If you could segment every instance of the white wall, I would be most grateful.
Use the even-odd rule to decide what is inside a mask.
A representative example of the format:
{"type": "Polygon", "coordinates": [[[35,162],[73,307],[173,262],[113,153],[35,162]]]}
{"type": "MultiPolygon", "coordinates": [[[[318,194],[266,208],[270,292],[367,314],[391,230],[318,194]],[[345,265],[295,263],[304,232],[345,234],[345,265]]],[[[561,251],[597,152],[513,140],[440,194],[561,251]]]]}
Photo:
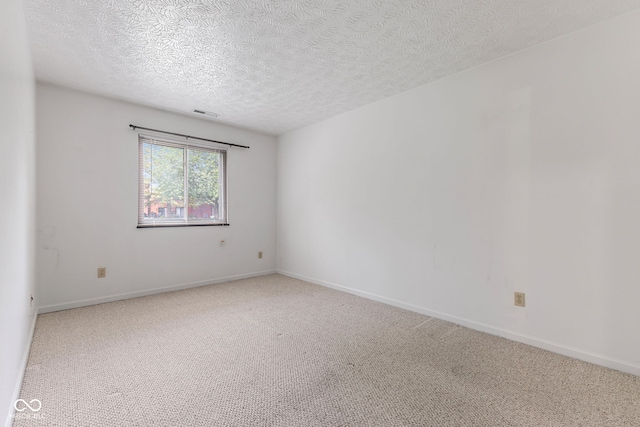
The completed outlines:
{"type": "Polygon", "coordinates": [[[34,105],[34,79],[21,0],[3,0],[0,4],[0,198],[2,205],[0,209],[0,423],[10,422],[12,409],[20,384],[31,337],[32,328],[35,318],[35,307],[30,309],[29,293],[35,294],[33,261],[34,257],[35,223],[35,202],[34,105]]]}
{"type": "Polygon", "coordinates": [[[640,342],[636,330],[640,322],[640,220],[640,53],[638,46],[640,15],[638,11],[454,76],[363,107],[325,121],[281,136],[278,141],[278,270],[284,273],[387,301],[480,329],[640,375],[640,342]],[[513,291],[526,291],[527,308],[513,306],[513,291]]]}
{"type": "Polygon", "coordinates": [[[275,137],[233,127],[39,83],[36,92],[38,171],[37,183],[38,217],[37,262],[41,312],[115,299],[123,295],[132,296],[146,294],[160,288],[209,283],[275,271],[275,224],[276,144],[275,137]],[[228,176],[229,226],[137,229],[137,188],[138,170],[137,133],[128,128],[131,124],[251,146],[249,150],[231,148],[228,152],[228,176]],[[97,267],[107,267],[107,279],[97,279],[97,267]],[[258,251],[264,251],[264,259],[258,259],[258,251]],[[227,243],[220,247],[222,239],[227,243]]]}

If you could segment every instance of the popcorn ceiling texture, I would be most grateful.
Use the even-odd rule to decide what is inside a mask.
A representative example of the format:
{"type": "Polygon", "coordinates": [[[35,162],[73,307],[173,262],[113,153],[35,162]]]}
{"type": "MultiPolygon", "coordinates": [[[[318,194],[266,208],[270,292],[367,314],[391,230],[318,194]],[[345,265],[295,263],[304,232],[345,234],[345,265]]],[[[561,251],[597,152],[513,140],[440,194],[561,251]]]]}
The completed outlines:
{"type": "Polygon", "coordinates": [[[243,0],[26,0],[28,23],[37,78],[44,81],[188,113],[195,108],[220,113],[219,120],[278,135],[455,73],[589,25],[640,7],[639,0],[243,0]]]}
{"type": "Polygon", "coordinates": [[[38,398],[42,406],[35,415],[28,410],[18,413],[13,427],[35,426],[403,426],[464,427],[529,426],[631,427],[640,425],[640,378],[552,353],[363,298],[278,275],[260,277],[47,314],[39,315],[20,396],[26,403],[38,398]]]}

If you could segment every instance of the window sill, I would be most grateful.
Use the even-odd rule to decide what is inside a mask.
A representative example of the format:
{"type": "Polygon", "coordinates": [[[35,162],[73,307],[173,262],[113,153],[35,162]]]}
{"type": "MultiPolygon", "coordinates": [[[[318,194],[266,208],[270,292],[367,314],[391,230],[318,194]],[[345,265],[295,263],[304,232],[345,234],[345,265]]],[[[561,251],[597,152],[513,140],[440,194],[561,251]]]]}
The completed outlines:
{"type": "Polygon", "coordinates": [[[229,226],[229,223],[200,223],[202,224],[195,223],[183,224],[185,223],[179,224],[172,224],[138,224],[136,228],[155,228],[178,227],[191,227],[214,226],[229,226]]]}

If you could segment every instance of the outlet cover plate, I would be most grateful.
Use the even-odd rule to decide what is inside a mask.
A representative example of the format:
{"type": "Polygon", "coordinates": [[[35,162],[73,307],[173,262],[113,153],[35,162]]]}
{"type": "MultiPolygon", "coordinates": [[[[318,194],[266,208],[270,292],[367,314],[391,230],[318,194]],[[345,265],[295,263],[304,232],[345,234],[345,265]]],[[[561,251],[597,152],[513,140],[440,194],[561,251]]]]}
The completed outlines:
{"type": "Polygon", "coordinates": [[[525,293],[519,292],[514,292],[514,305],[517,306],[521,307],[525,307],[525,293]]]}

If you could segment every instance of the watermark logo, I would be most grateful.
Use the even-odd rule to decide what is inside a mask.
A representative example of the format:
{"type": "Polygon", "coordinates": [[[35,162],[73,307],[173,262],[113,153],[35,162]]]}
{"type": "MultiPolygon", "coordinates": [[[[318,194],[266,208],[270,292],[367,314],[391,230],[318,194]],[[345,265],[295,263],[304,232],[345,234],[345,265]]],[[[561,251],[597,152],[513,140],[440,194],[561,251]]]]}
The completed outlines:
{"type": "Polygon", "coordinates": [[[42,405],[41,401],[37,399],[33,399],[28,402],[23,399],[19,399],[14,402],[14,408],[19,413],[13,414],[14,418],[23,418],[44,419],[44,415],[38,412],[42,409],[42,405]]]}
{"type": "Polygon", "coordinates": [[[24,411],[28,408],[29,409],[33,412],[37,412],[41,410],[42,406],[41,401],[37,399],[32,399],[28,404],[25,400],[21,399],[19,399],[14,403],[14,407],[18,412],[22,412],[24,411]]]}

